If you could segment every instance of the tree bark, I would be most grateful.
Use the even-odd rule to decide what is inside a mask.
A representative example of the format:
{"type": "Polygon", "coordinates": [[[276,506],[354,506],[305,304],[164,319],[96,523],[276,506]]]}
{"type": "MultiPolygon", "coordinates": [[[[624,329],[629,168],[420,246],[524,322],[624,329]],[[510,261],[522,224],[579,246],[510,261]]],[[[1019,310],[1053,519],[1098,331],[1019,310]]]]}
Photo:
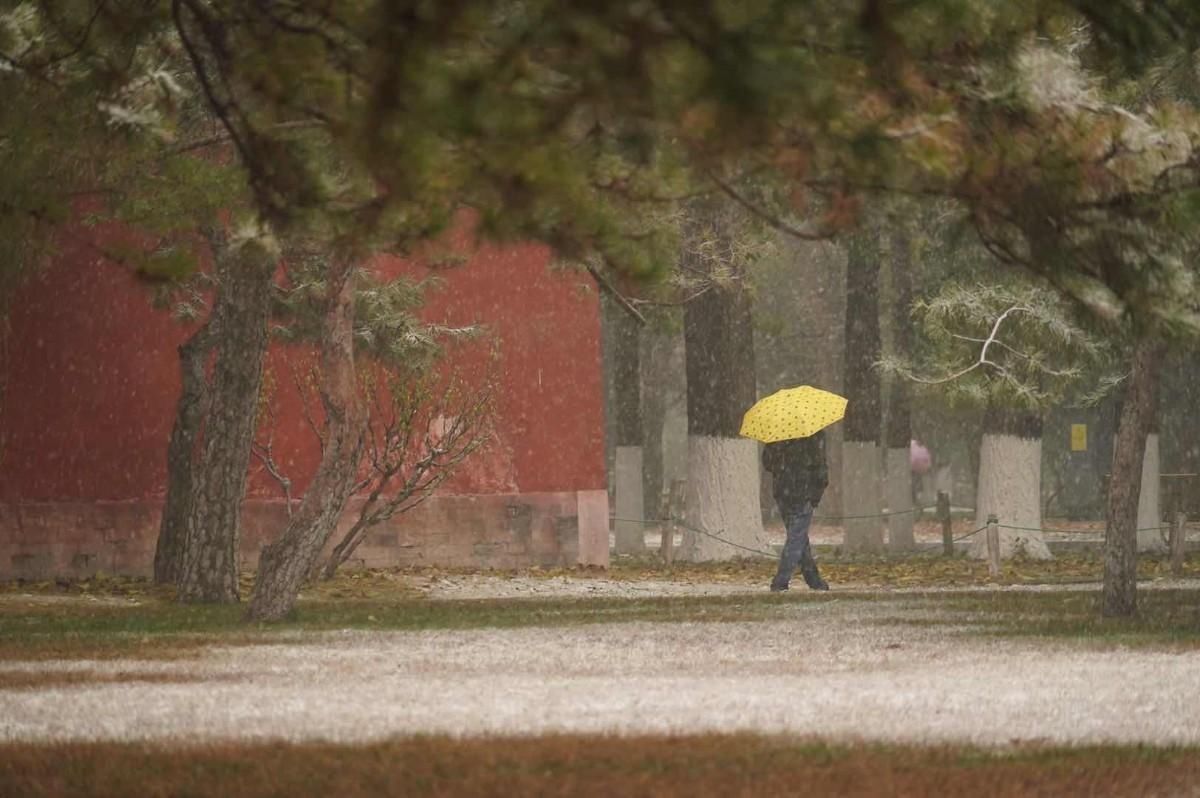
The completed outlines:
{"type": "Polygon", "coordinates": [[[1168,548],[1166,529],[1163,522],[1163,512],[1161,498],[1161,443],[1159,433],[1152,427],[1146,436],[1137,515],[1137,547],[1139,552],[1165,553],[1168,548]]]}
{"type": "MultiPolygon", "coordinates": [[[[913,480],[910,451],[912,436],[910,383],[903,379],[894,379],[890,386],[886,428],[887,458],[887,504],[889,512],[888,523],[888,544],[891,549],[901,551],[915,548],[913,480]]],[[[894,222],[891,235],[892,337],[893,355],[907,359],[912,355],[912,330],[911,311],[913,299],[913,272],[912,243],[902,222],[894,222]]]]}
{"type": "Polygon", "coordinates": [[[847,247],[844,386],[849,402],[843,429],[843,502],[845,546],[848,550],[880,551],[883,547],[883,528],[880,510],[882,495],[880,473],[881,465],[878,447],[882,424],[880,378],[875,365],[879,359],[881,348],[878,301],[880,253],[876,233],[866,232],[851,238],[847,247]]]}
{"type": "Polygon", "coordinates": [[[686,513],[690,530],[685,529],[681,557],[695,561],[745,557],[766,547],[759,496],[758,443],[739,437],[742,416],[756,399],[752,311],[751,298],[740,273],[732,281],[712,283],[708,290],[685,305],[684,319],[686,388],[688,424],[688,463],[686,513]]]}
{"type": "Polygon", "coordinates": [[[1161,388],[1159,388],[1150,402],[1148,410],[1149,416],[1143,458],[1137,516],[1137,547],[1139,552],[1151,552],[1164,553],[1168,550],[1167,537],[1163,528],[1163,510],[1161,502],[1161,435],[1160,418],[1161,388]]]}
{"type": "Polygon", "coordinates": [[[685,306],[684,320],[688,426],[689,435],[738,438],[743,415],[756,400],[751,297],[740,280],[729,286],[716,285],[685,306]]]}
{"type": "Polygon", "coordinates": [[[277,621],[286,618],[293,610],[301,588],[335,529],[355,485],[364,443],[364,415],[357,386],[353,340],[355,282],[353,266],[348,263],[335,264],[330,280],[321,349],[321,393],[326,419],[326,440],[318,470],[281,538],[262,549],[254,590],[247,616],[252,621],[277,621]]]}
{"type": "Polygon", "coordinates": [[[213,314],[219,333],[214,339],[215,358],[211,374],[199,456],[194,469],[183,564],[178,586],[178,598],[185,602],[232,603],[239,601],[238,558],[241,507],[244,499],[266,351],[273,279],[278,257],[274,249],[252,238],[216,254],[218,287],[213,314]]]}
{"type": "Polygon", "coordinates": [[[1157,400],[1159,374],[1158,369],[1165,352],[1165,344],[1152,334],[1144,333],[1136,340],[1127,391],[1121,408],[1110,476],[1106,525],[1102,615],[1109,617],[1128,617],[1137,613],[1137,517],[1146,437],[1151,427],[1157,400]]]}
{"type": "Polygon", "coordinates": [[[192,507],[194,472],[208,395],[205,365],[214,337],[219,334],[214,314],[179,347],[181,391],[167,453],[167,485],[154,562],[154,581],[158,584],[176,585],[182,575],[188,522],[192,507]]]}
{"type": "Polygon", "coordinates": [[[612,328],[613,353],[611,361],[615,392],[615,454],[614,463],[616,494],[615,551],[620,554],[634,554],[644,551],[645,526],[639,521],[645,517],[643,489],[643,457],[642,450],[643,424],[641,404],[640,344],[641,323],[615,302],[606,302],[606,317],[612,328]]]}
{"type": "MultiPolygon", "coordinates": [[[[984,526],[990,515],[996,515],[1000,522],[1000,549],[1002,558],[1010,558],[1020,552],[1033,559],[1050,559],[1051,555],[1041,531],[1041,483],[1042,417],[1035,413],[991,406],[984,415],[983,434],[980,445],[980,464],[976,500],[976,528],[984,526]]],[[[982,532],[973,537],[970,551],[972,556],[983,559],[987,556],[986,540],[982,532]]]]}
{"type": "Polygon", "coordinates": [[[643,425],[643,497],[650,515],[658,517],[663,497],[665,462],[663,447],[663,431],[667,416],[666,364],[669,356],[669,338],[664,334],[651,331],[646,337],[640,364],[642,372],[643,425]]]}

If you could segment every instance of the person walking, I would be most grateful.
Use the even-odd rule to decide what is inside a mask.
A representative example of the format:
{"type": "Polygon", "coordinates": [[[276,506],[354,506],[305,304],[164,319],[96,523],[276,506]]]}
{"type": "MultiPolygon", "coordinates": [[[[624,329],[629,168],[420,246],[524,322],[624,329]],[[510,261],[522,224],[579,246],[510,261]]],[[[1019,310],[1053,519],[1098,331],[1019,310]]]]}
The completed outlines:
{"type": "Polygon", "coordinates": [[[826,459],[824,431],[818,431],[814,435],[769,443],[764,446],[762,457],[763,467],[773,475],[773,495],[786,527],[786,540],[781,554],[777,572],[769,587],[772,592],[788,591],[792,576],[798,568],[808,587],[814,590],[828,590],[829,586],[820,576],[809,539],[809,531],[814,511],[828,484],[828,468],[826,459]]]}

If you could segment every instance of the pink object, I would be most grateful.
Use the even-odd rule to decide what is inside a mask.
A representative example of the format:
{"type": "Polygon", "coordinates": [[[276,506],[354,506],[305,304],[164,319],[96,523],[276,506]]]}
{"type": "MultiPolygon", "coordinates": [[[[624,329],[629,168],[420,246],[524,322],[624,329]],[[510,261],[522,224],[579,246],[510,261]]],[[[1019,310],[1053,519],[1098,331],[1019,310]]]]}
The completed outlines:
{"type": "Polygon", "coordinates": [[[910,467],[912,471],[917,474],[924,474],[930,470],[932,463],[931,455],[929,451],[926,447],[915,440],[910,440],[910,467]]]}

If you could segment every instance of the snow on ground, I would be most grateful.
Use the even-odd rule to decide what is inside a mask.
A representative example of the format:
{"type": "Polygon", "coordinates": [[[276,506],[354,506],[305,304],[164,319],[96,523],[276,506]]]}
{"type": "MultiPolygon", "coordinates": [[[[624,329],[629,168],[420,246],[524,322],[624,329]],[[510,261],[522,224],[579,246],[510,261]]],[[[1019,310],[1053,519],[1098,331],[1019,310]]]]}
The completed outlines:
{"type": "MultiPolygon", "coordinates": [[[[1095,648],[1060,642],[982,639],[955,627],[897,624],[897,618],[936,614],[926,599],[918,609],[901,594],[879,601],[781,602],[773,620],[738,623],[619,623],[567,627],[376,633],[357,631],[303,635],[293,644],[212,648],[195,660],[0,663],[0,671],[67,671],[121,674],[121,681],[0,690],[0,740],[322,739],[357,742],[421,733],[530,735],[551,732],[674,733],[751,731],[918,743],[963,742],[1002,746],[1014,742],[1200,744],[1200,669],[1196,653],[1095,648]],[[153,680],[126,681],[141,672],[153,680]]],[[[561,594],[606,594],[605,580],[569,579],[561,594]]],[[[695,584],[687,590],[719,592],[762,588],[695,584]]],[[[486,583],[480,583],[445,600],[488,594],[486,583]]],[[[622,587],[654,592],[653,582],[622,587]]]]}

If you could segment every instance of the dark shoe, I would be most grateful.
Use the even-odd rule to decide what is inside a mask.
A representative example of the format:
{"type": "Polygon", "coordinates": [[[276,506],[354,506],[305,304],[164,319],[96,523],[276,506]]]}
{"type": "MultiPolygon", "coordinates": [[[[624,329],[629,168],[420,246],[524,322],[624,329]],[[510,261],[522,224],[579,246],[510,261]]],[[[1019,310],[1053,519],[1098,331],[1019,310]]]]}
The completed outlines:
{"type": "Polygon", "coordinates": [[[809,583],[809,589],[817,591],[827,591],[830,589],[828,584],[822,579],[818,578],[814,583],[809,583]]]}
{"type": "Polygon", "coordinates": [[[789,588],[787,585],[779,586],[775,584],[770,585],[770,592],[785,592],[789,590],[789,588]]]}

